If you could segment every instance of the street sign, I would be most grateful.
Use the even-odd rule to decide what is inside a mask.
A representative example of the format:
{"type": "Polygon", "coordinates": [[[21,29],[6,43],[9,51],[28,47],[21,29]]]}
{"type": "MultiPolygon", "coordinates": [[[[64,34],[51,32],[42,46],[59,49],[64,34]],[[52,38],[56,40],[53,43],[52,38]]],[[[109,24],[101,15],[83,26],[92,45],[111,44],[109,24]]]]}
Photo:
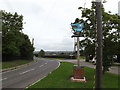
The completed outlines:
{"type": "Polygon", "coordinates": [[[84,26],[84,22],[80,22],[82,23],[71,23],[72,28],[75,32],[79,31],[83,31],[82,30],[84,26]]]}

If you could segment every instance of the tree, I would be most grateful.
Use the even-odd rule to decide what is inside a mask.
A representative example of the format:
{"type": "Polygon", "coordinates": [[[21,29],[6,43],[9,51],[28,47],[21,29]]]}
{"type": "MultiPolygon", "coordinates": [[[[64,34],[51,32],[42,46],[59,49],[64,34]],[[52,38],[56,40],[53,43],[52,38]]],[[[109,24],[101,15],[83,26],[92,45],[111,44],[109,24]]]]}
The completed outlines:
{"type": "Polygon", "coordinates": [[[44,57],[45,56],[45,52],[42,48],[39,53],[40,58],[41,57],[44,57]]]}
{"type": "Polygon", "coordinates": [[[20,47],[20,56],[24,59],[29,59],[27,60],[32,59],[33,59],[33,53],[34,49],[33,46],[30,41],[27,35],[23,34],[23,37],[24,39],[21,46],[20,47]]]}
{"type": "MultiPolygon", "coordinates": [[[[102,12],[103,16],[102,18],[103,20],[102,24],[103,22],[103,73],[108,70],[111,65],[112,65],[113,61],[113,55],[115,55],[119,56],[120,50],[119,45],[120,47],[120,38],[119,40],[120,36],[120,16],[116,15],[118,14],[113,14],[105,12],[104,8],[102,8],[102,12]]],[[[85,8],[87,9],[82,8],[78,8],[81,9],[82,13],[82,18],[85,18],[85,29],[81,32],[85,35],[84,36],[85,39],[80,42],[82,47],[84,48],[84,53],[86,57],[87,58],[90,52],[93,56],[95,55],[96,39],[96,27],[95,10],[95,5],[93,2],[91,9],[85,8]]]]}
{"type": "Polygon", "coordinates": [[[3,59],[6,58],[6,59],[12,57],[19,56],[20,54],[19,48],[18,48],[20,44],[19,42],[18,44],[18,40],[20,43],[21,41],[19,38],[20,32],[22,29],[22,24],[23,16],[21,15],[16,14],[18,13],[13,14],[5,12],[6,11],[1,11],[2,13],[2,49],[3,59]]]}
{"type": "Polygon", "coordinates": [[[32,55],[32,54],[30,55],[29,53],[32,53],[34,49],[33,48],[32,44],[31,44],[29,39],[28,36],[23,33],[22,34],[23,24],[23,16],[21,15],[19,15],[15,12],[14,14],[8,13],[4,11],[0,11],[2,14],[2,50],[3,60],[17,59],[18,58],[28,57],[29,54],[29,58],[25,58],[28,59],[33,56],[32,55]],[[26,55],[24,54],[25,52],[26,54],[26,55]]]}

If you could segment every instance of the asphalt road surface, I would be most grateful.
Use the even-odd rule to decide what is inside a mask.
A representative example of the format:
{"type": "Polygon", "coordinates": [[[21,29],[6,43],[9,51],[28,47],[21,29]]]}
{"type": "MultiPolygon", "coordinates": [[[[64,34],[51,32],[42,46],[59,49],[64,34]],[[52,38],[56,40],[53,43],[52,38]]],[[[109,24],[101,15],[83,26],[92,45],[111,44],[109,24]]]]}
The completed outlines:
{"type": "Polygon", "coordinates": [[[42,79],[44,77],[49,73],[59,66],[59,62],[55,60],[44,59],[34,58],[38,61],[36,62],[34,62],[34,63],[27,66],[22,67],[11,71],[3,72],[2,75],[2,79],[0,81],[2,81],[2,86],[3,90],[5,88],[23,88],[23,89],[30,85],[38,80],[42,79]]]}

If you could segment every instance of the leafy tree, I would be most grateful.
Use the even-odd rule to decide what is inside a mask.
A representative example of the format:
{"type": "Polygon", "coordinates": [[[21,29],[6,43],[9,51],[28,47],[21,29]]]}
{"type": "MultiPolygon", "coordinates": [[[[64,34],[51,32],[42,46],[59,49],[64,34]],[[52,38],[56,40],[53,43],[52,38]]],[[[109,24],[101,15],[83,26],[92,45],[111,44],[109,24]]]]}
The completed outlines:
{"type": "MultiPolygon", "coordinates": [[[[102,19],[103,31],[103,72],[107,71],[112,64],[113,62],[113,55],[117,55],[119,58],[120,52],[120,46],[119,48],[120,44],[120,16],[116,15],[118,14],[113,14],[105,12],[104,8],[103,7],[102,10],[103,18],[102,16],[103,21],[102,19]]],[[[87,58],[89,54],[89,53],[93,55],[94,57],[95,53],[96,39],[96,27],[95,10],[95,5],[93,2],[91,9],[85,8],[87,9],[82,8],[82,7],[78,9],[81,9],[82,13],[82,18],[86,19],[85,20],[85,29],[80,33],[83,33],[85,38],[85,39],[80,42],[82,47],[84,48],[84,53],[86,57],[87,58]]]]}
{"type": "Polygon", "coordinates": [[[2,48],[3,58],[7,56],[11,56],[11,57],[15,56],[19,56],[20,54],[19,48],[18,47],[20,46],[17,46],[21,44],[19,43],[18,44],[18,40],[20,42],[22,40],[18,39],[18,34],[19,36],[21,29],[22,31],[22,24],[23,16],[20,16],[16,13],[12,15],[11,13],[8,13],[4,11],[0,11],[2,12],[2,48]]]}
{"type": "Polygon", "coordinates": [[[42,48],[39,53],[40,58],[41,57],[44,57],[45,56],[45,52],[42,48]]]}
{"type": "Polygon", "coordinates": [[[19,58],[28,57],[25,59],[29,59],[31,56],[32,58],[32,53],[34,49],[33,48],[32,44],[31,44],[29,39],[28,36],[23,33],[22,34],[23,24],[23,16],[21,15],[19,15],[15,12],[14,14],[8,13],[4,11],[0,11],[2,14],[2,50],[3,60],[8,59],[9,61],[10,57],[12,59],[16,59],[17,57],[19,58]],[[29,54],[29,57],[28,56],[29,54]]]}
{"type": "Polygon", "coordinates": [[[33,59],[33,53],[34,49],[33,46],[30,41],[28,37],[28,36],[23,34],[23,37],[24,39],[21,46],[20,47],[20,54],[23,59],[33,59]]]}

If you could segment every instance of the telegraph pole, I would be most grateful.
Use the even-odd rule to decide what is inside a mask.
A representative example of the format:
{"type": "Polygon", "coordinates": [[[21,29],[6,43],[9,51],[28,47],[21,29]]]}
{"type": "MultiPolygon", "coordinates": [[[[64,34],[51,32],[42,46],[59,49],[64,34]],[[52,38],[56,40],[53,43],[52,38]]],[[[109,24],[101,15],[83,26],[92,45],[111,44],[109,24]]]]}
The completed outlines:
{"type": "Polygon", "coordinates": [[[96,3],[96,15],[97,29],[97,43],[96,50],[97,48],[96,53],[96,60],[97,58],[96,63],[96,82],[95,89],[98,90],[99,89],[100,90],[102,87],[102,0],[96,0],[95,5],[96,3]]]}
{"type": "Polygon", "coordinates": [[[79,41],[79,37],[77,37],[77,56],[78,66],[80,66],[80,54],[79,47],[80,49],[79,41]]]}
{"type": "Polygon", "coordinates": [[[32,40],[32,45],[34,45],[34,37],[32,40]]]}

